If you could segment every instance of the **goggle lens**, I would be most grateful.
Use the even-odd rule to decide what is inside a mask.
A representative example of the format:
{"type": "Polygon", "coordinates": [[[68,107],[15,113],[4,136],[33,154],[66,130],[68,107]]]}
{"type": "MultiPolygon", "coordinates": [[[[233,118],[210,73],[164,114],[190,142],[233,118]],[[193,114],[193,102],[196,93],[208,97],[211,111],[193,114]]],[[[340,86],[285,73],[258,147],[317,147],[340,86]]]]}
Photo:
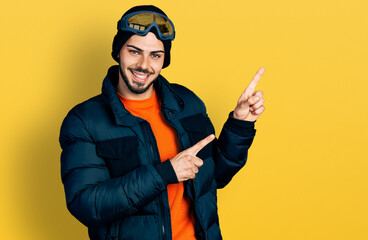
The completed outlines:
{"type": "Polygon", "coordinates": [[[154,13],[144,12],[143,13],[139,13],[132,16],[128,19],[128,26],[136,30],[143,31],[147,29],[152,23],[156,23],[158,27],[161,34],[164,35],[169,36],[174,34],[174,30],[172,25],[168,19],[163,16],[154,13]]]}

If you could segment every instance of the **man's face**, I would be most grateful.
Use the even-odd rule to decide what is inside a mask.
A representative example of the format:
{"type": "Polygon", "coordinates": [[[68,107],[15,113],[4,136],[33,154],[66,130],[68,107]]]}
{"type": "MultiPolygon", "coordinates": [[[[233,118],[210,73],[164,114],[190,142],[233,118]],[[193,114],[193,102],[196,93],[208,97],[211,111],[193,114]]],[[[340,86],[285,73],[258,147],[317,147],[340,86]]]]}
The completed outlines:
{"type": "Polygon", "coordinates": [[[153,92],[153,83],[159,74],[162,68],[164,60],[164,44],[158,39],[157,39],[155,34],[150,32],[145,36],[134,35],[128,39],[121,49],[119,57],[120,59],[120,64],[118,91],[125,97],[131,99],[145,99],[150,97],[153,92]]]}

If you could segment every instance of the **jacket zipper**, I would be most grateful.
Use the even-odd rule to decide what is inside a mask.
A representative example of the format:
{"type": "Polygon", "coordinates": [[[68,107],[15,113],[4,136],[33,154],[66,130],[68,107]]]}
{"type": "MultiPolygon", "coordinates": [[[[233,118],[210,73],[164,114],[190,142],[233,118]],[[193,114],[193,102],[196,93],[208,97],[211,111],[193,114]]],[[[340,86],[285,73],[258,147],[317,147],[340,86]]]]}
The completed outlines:
{"type": "MultiPolygon", "coordinates": [[[[146,121],[144,124],[144,131],[146,138],[149,142],[150,154],[150,158],[154,165],[154,162],[153,162],[155,158],[153,157],[156,155],[153,149],[152,144],[153,144],[151,140],[149,132],[148,133],[149,127],[149,125],[146,121]]],[[[164,239],[166,239],[165,234],[164,216],[164,207],[162,195],[160,194],[159,198],[160,208],[160,215],[161,227],[163,238],[164,239]]]]}
{"type": "MultiPolygon", "coordinates": [[[[179,132],[178,132],[176,127],[167,119],[166,114],[163,114],[164,117],[166,121],[167,122],[176,130],[177,134],[177,138],[179,143],[180,149],[180,151],[183,151],[183,147],[179,137],[179,132]]],[[[194,200],[193,204],[194,204],[194,211],[198,211],[195,208],[196,208],[196,204],[195,204],[197,197],[196,191],[195,189],[194,182],[193,180],[189,180],[192,182],[192,187],[194,195],[193,200],[194,200]]],[[[205,240],[207,240],[207,234],[204,227],[203,227],[202,223],[198,217],[198,221],[201,228],[204,234],[205,238],[205,240]]],[[[161,112],[165,112],[162,110],[161,108],[161,112]]],[[[171,114],[171,112],[168,113],[171,114]]]]}
{"type": "MultiPolygon", "coordinates": [[[[194,183],[194,180],[189,180],[192,181],[192,186],[194,194],[194,211],[197,211],[197,208],[196,210],[197,206],[196,202],[197,200],[197,195],[194,183]]],[[[201,221],[198,216],[198,221],[201,228],[204,234],[205,238],[205,240],[207,240],[207,234],[204,227],[203,226],[201,221]]]]}

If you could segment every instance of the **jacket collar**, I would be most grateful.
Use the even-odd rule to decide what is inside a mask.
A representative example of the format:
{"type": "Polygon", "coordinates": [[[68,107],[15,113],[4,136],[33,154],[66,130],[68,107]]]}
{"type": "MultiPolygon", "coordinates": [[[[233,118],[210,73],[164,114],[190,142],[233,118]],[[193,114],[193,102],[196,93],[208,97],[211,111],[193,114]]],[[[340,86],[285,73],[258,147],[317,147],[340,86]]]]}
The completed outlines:
{"type": "MultiPolygon", "coordinates": [[[[118,84],[119,74],[119,70],[118,65],[113,65],[115,66],[110,67],[106,76],[103,82],[102,89],[102,95],[105,101],[111,108],[114,114],[115,118],[117,124],[127,126],[132,126],[144,120],[134,116],[127,110],[126,110],[117,93],[116,86],[118,84]]],[[[162,109],[163,113],[168,120],[176,116],[179,112],[183,110],[183,100],[175,93],[167,80],[163,76],[159,75],[154,85],[159,97],[162,102],[162,109]]]]}

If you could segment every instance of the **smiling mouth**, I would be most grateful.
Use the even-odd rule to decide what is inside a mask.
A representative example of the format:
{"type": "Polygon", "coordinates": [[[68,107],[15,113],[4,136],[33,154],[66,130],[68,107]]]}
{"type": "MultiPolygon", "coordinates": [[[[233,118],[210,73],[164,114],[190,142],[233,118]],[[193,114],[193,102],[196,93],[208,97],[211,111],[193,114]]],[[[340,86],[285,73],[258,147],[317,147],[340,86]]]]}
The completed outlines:
{"type": "Polygon", "coordinates": [[[130,70],[132,74],[136,80],[141,82],[145,82],[150,75],[150,74],[139,72],[135,71],[131,69],[130,70]]]}

